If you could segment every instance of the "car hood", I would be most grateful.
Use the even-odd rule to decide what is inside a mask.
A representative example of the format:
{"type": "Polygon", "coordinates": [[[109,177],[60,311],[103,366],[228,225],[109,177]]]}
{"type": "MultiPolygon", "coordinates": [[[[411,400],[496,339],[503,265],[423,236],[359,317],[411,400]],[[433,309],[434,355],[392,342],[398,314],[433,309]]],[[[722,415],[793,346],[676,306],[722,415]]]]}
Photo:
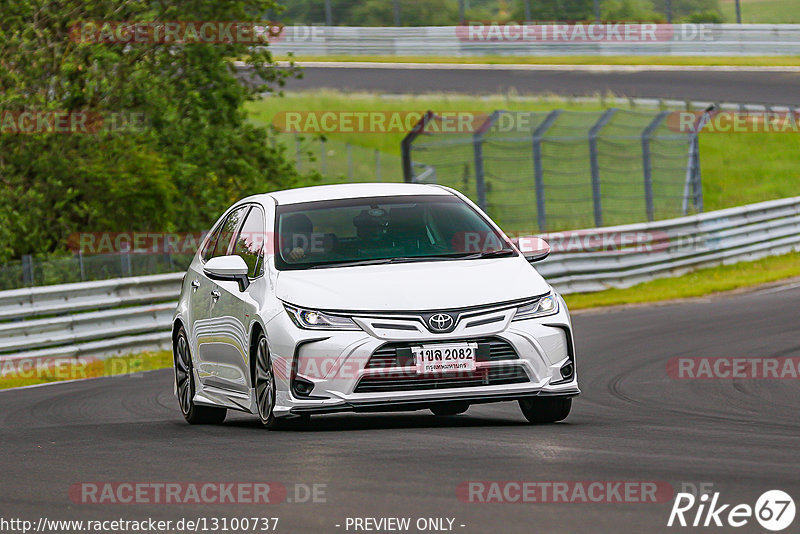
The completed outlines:
{"type": "Polygon", "coordinates": [[[449,309],[511,301],[544,294],[551,290],[549,286],[530,264],[521,257],[427,262],[315,269],[311,270],[279,271],[276,283],[276,296],[286,302],[308,308],[327,310],[369,311],[419,311],[449,309]]]}

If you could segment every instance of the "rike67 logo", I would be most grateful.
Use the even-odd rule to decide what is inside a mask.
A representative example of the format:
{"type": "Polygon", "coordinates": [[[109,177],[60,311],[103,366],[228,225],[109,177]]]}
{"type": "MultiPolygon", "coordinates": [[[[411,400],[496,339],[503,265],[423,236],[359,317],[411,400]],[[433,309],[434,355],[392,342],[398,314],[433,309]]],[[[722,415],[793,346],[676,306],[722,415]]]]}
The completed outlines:
{"type": "Polygon", "coordinates": [[[669,518],[667,526],[716,527],[728,526],[736,528],[747,525],[753,518],[764,528],[771,531],[782,531],[792,524],[796,514],[795,504],[791,496],[780,490],[771,490],[762,494],[757,500],[754,507],[748,504],[723,504],[720,500],[720,493],[716,492],[711,495],[705,493],[697,497],[691,493],[677,493],[669,518]]]}

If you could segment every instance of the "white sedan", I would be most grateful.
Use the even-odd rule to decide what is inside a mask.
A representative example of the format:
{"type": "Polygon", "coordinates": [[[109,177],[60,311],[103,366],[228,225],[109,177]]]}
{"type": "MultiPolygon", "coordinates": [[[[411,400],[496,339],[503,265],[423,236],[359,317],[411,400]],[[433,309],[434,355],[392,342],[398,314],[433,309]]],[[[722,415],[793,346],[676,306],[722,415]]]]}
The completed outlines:
{"type": "Polygon", "coordinates": [[[566,418],[578,389],[571,321],[565,303],[531,265],[549,254],[549,246],[536,237],[513,242],[474,204],[457,191],[441,186],[417,184],[355,184],[302,188],[254,196],[237,202],[219,218],[187,270],[173,324],[175,389],[183,415],[189,423],[222,423],[228,409],[253,413],[270,429],[289,419],[306,419],[313,414],[430,409],[435,415],[450,416],[465,412],[473,404],[515,400],[530,423],[556,422],[566,418]]]}

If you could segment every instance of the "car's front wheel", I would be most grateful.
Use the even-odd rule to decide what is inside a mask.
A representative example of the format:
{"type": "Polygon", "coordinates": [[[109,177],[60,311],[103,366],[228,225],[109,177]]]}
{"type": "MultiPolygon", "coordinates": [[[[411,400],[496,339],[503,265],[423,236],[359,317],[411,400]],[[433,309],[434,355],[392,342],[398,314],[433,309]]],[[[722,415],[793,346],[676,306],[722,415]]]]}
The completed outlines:
{"type": "Polygon", "coordinates": [[[223,422],[228,411],[224,408],[218,408],[198,405],[194,404],[195,387],[193,377],[193,367],[189,345],[185,330],[181,327],[176,337],[173,348],[175,373],[178,397],[181,411],[186,421],[192,424],[218,424],[223,422]]]}
{"type": "Polygon", "coordinates": [[[272,364],[267,342],[265,335],[261,333],[256,344],[255,363],[255,384],[256,402],[258,410],[258,414],[262,424],[267,428],[272,429],[276,428],[279,420],[275,416],[273,412],[275,404],[276,394],[276,389],[275,378],[272,364]]]}
{"type": "Polygon", "coordinates": [[[519,399],[519,405],[523,414],[528,421],[533,424],[541,424],[558,422],[565,419],[569,414],[571,410],[572,399],[563,397],[535,397],[519,399]]]}

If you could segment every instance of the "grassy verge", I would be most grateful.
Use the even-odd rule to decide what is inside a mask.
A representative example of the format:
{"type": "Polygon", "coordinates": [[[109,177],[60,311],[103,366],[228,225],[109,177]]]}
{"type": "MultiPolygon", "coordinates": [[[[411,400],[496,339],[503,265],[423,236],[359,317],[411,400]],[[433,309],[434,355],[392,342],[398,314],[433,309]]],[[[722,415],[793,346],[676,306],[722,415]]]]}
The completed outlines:
{"type": "Polygon", "coordinates": [[[661,301],[704,296],[778,281],[793,277],[800,276],[800,253],[791,253],[786,255],[768,257],[754,261],[701,269],[679,277],[658,279],[625,289],[611,289],[594,293],[571,294],[564,297],[570,309],[575,310],[618,305],[651,303],[661,301]]]}
{"type": "MultiPolygon", "coordinates": [[[[745,0],[741,2],[742,23],[767,23],[776,24],[781,23],[785,24],[796,23],[800,23],[800,14],[795,3],[790,0],[745,0]]],[[[735,0],[721,0],[720,5],[724,17],[727,22],[736,22],[735,5],[735,0]]]]}
{"type": "Polygon", "coordinates": [[[100,360],[91,358],[83,360],[58,360],[51,362],[47,365],[42,364],[36,367],[26,366],[16,372],[0,377],[0,390],[17,387],[34,385],[71,380],[121,375],[171,367],[172,363],[172,355],[170,351],[158,351],[132,354],[100,360]]]}
{"type": "Polygon", "coordinates": [[[722,57],[696,56],[532,56],[465,56],[451,57],[429,56],[361,56],[336,56],[306,57],[281,57],[277,59],[286,61],[290,59],[300,62],[306,61],[325,62],[371,62],[394,63],[440,63],[461,64],[474,63],[498,65],[515,64],[540,65],[664,65],[687,66],[800,66],[800,56],[744,56],[722,57]]]}

